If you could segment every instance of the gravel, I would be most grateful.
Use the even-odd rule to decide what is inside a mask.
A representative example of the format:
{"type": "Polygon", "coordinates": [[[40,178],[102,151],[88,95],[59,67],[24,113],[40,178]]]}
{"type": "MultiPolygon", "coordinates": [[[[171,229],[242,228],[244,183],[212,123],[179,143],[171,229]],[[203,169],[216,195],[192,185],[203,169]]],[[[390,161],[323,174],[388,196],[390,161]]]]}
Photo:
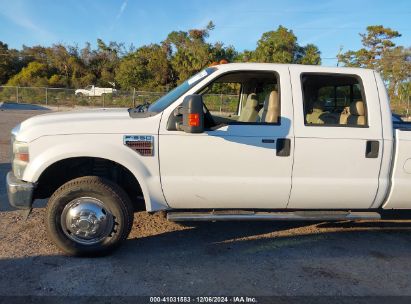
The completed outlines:
{"type": "Polygon", "coordinates": [[[20,211],[14,211],[7,205],[4,176],[10,167],[8,156],[10,129],[20,121],[45,111],[5,110],[0,112],[0,295],[146,295],[150,296],[173,295],[241,295],[252,296],[275,295],[411,295],[411,263],[409,258],[411,250],[411,221],[398,221],[317,223],[297,222],[248,222],[188,224],[182,225],[168,222],[162,213],[151,215],[144,212],[136,213],[133,229],[129,238],[122,247],[110,256],[101,258],[74,258],[65,256],[48,240],[43,222],[45,202],[38,202],[29,218],[24,220],[20,211]]]}

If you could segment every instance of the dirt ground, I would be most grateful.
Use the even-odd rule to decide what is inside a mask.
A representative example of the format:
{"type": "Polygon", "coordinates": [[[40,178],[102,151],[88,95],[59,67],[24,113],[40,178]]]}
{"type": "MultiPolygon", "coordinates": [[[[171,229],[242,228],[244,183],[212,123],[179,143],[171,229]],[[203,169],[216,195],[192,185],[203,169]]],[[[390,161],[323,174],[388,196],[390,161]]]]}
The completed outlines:
{"type": "Polygon", "coordinates": [[[134,226],[130,237],[120,249],[110,256],[102,258],[72,258],[62,255],[47,238],[43,222],[45,202],[37,202],[33,213],[27,220],[23,220],[21,213],[8,207],[5,189],[5,175],[9,169],[9,132],[18,122],[44,111],[7,111],[0,111],[0,295],[146,295],[150,296],[173,295],[241,295],[249,296],[280,295],[411,295],[411,222],[406,221],[384,222],[340,222],[336,223],[268,222],[205,223],[193,225],[178,225],[167,221],[161,214],[149,215],[143,212],[135,214],[134,226]]]}

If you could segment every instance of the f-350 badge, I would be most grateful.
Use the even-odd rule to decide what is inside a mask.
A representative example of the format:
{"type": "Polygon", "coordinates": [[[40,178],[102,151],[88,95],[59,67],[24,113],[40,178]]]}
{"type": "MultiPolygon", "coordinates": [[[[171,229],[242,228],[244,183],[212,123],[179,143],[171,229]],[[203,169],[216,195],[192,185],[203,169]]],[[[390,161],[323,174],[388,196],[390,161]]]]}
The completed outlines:
{"type": "Polygon", "coordinates": [[[154,137],[150,135],[125,135],[123,138],[123,142],[124,144],[138,153],[143,156],[153,156],[154,154],[154,137]]]}

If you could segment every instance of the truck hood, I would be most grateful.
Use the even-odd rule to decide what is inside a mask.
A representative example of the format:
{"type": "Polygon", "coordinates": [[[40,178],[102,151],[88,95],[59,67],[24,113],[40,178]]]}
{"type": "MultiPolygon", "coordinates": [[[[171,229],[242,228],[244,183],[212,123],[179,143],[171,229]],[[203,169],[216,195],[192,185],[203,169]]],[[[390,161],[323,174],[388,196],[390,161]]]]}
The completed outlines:
{"type": "Polygon", "coordinates": [[[148,117],[132,118],[130,117],[127,109],[92,109],[94,110],[77,111],[61,112],[39,115],[23,121],[17,129],[16,139],[19,141],[29,142],[43,136],[78,134],[137,134],[154,135],[158,133],[158,126],[161,118],[160,114],[148,117]]]}

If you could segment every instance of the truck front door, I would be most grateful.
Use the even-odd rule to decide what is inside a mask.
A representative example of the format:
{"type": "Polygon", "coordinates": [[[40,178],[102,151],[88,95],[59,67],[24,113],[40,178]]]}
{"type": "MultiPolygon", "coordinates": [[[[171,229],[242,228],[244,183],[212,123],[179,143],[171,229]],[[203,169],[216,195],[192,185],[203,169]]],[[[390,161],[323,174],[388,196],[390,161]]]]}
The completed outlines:
{"type": "Polygon", "coordinates": [[[165,197],[170,207],[175,208],[285,208],[288,202],[291,188],[291,174],[294,150],[293,145],[293,128],[291,122],[293,114],[290,83],[288,69],[282,67],[274,71],[238,71],[221,74],[217,73],[213,80],[205,87],[199,88],[197,92],[203,96],[203,101],[213,117],[215,125],[201,134],[190,134],[179,131],[167,130],[167,121],[172,113],[164,114],[160,125],[159,151],[161,180],[165,197]]]}

